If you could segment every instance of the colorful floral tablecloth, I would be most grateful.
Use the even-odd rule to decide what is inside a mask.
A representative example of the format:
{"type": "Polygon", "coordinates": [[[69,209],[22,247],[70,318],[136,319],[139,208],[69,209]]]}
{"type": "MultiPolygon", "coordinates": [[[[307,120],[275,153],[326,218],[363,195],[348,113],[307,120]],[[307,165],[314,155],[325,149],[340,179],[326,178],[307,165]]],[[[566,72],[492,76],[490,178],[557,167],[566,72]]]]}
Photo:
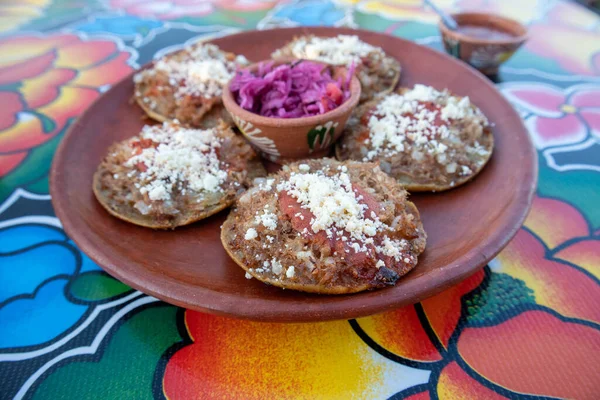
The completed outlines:
{"type": "Polygon", "coordinates": [[[600,399],[600,17],[571,2],[548,0],[435,0],[447,10],[481,9],[507,15],[530,25],[531,39],[500,71],[498,87],[523,116],[539,153],[539,187],[530,216],[511,244],[481,271],[446,292],[415,305],[376,316],[348,321],[295,325],[252,323],[180,309],[133,290],[106,274],[71,242],[53,213],[48,192],[48,171],[55,148],[74,119],[109,87],[144,62],[197,39],[249,29],[304,25],[350,26],[376,30],[407,38],[442,51],[435,16],[418,1],[324,0],[289,1],[217,0],[3,0],[0,4],[0,398],[70,399],[223,398],[256,399],[280,398],[435,399],[551,398],[600,399]]]}

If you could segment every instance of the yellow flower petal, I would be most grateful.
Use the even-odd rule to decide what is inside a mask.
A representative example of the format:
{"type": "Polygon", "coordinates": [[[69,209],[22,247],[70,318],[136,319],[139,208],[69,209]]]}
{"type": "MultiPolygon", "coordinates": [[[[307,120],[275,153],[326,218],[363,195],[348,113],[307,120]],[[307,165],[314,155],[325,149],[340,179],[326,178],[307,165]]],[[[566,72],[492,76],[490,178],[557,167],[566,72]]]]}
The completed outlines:
{"type": "Polygon", "coordinates": [[[590,239],[588,240],[584,240],[575,243],[557,252],[554,256],[555,258],[570,262],[584,269],[597,278],[600,279],[600,239],[590,239]]]}
{"type": "Polygon", "coordinates": [[[291,398],[297,399],[366,398],[387,398],[406,387],[428,379],[429,371],[423,371],[407,367],[388,360],[371,349],[356,335],[347,321],[309,324],[293,324],[259,323],[220,317],[186,310],[186,325],[194,343],[178,350],[168,362],[163,380],[163,389],[168,399],[237,398],[244,399],[291,398]]]}
{"type": "Polygon", "coordinates": [[[586,221],[577,209],[562,201],[546,198],[536,197],[533,202],[532,208],[528,217],[524,225],[532,231],[551,249],[572,238],[585,236],[589,236],[589,229],[586,221]]]}

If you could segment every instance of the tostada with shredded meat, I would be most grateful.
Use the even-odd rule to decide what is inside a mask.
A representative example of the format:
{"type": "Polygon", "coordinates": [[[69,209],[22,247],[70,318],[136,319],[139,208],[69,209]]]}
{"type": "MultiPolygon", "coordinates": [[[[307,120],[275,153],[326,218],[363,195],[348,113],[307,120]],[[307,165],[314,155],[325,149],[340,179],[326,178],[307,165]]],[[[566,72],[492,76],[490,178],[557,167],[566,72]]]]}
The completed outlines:
{"type": "Polygon", "coordinates": [[[243,192],[255,177],[267,175],[254,151],[246,141],[233,133],[230,127],[224,125],[207,130],[189,129],[174,123],[165,122],[161,125],[145,126],[138,136],[113,144],[94,175],[93,190],[100,204],[112,215],[137,225],[158,229],[174,228],[200,220],[230,206],[238,195],[243,192]]]}
{"type": "Polygon", "coordinates": [[[229,122],[230,117],[222,105],[221,96],[223,88],[235,75],[237,68],[248,64],[245,57],[222,51],[215,44],[199,43],[163,57],[153,63],[151,67],[143,70],[134,75],[134,82],[135,88],[134,97],[136,101],[149,117],[162,122],[169,120],[176,120],[185,125],[200,128],[210,128],[216,126],[220,118],[229,122]]]}
{"type": "Polygon", "coordinates": [[[464,184],[479,173],[491,157],[494,144],[491,126],[484,114],[466,97],[453,96],[448,90],[439,91],[429,86],[417,84],[411,89],[403,88],[382,98],[363,105],[356,110],[346,126],[345,133],[335,149],[338,160],[356,160],[379,163],[382,170],[396,179],[410,191],[442,191],[464,184]]]}
{"type": "Polygon", "coordinates": [[[380,48],[362,41],[356,35],[339,35],[335,37],[320,37],[312,35],[308,35],[297,38],[272,54],[273,58],[278,59],[294,57],[294,58],[318,61],[337,66],[345,66],[354,69],[361,83],[361,95],[360,102],[366,102],[378,96],[386,94],[394,90],[400,78],[401,66],[395,58],[389,56],[380,48]]]}
{"type": "Polygon", "coordinates": [[[247,272],[246,276],[283,288],[326,294],[352,293],[394,284],[398,279],[416,266],[418,257],[425,249],[426,237],[418,211],[413,203],[407,200],[407,192],[393,179],[384,173],[374,163],[342,162],[331,159],[319,159],[290,164],[278,172],[263,179],[241,196],[222,227],[221,240],[228,254],[247,272]]]}

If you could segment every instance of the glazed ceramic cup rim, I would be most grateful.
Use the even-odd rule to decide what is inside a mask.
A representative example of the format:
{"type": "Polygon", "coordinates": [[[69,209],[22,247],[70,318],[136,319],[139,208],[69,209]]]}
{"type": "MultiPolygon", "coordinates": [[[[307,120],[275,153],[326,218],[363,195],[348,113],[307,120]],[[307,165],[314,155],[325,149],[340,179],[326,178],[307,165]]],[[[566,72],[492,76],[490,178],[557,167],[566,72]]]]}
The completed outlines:
{"type": "MultiPolygon", "coordinates": [[[[501,39],[484,39],[466,35],[448,28],[441,19],[438,23],[438,26],[443,34],[457,38],[461,41],[476,45],[479,44],[490,44],[507,45],[512,44],[516,45],[522,43],[528,39],[528,28],[517,20],[493,13],[477,12],[457,12],[450,15],[457,21],[460,27],[461,23],[457,20],[463,19],[467,19],[471,17],[489,17],[497,21],[502,21],[510,23],[519,28],[524,33],[518,34],[514,32],[508,32],[511,34],[511,38],[501,39]]],[[[497,26],[493,21],[490,25],[497,26]]]]}
{"type": "MultiPolygon", "coordinates": [[[[236,102],[230,89],[231,81],[227,84],[222,96],[224,107],[232,114],[238,116],[247,121],[264,126],[279,128],[286,127],[300,127],[308,125],[312,125],[327,121],[336,119],[353,110],[358,103],[361,93],[361,85],[355,73],[352,77],[350,85],[350,97],[339,106],[334,109],[322,114],[307,117],[289,118],[279,118],[262,116],[244,109],[236,102]]],[[[244,69],[255,70],[261,63],[274,61],[270,59],[252,64],[244,69]]],[[[290,60],[275,61],[275,66],[296,61],[296,59],[290,60]]],[[[335,68],[346,68],[311,60],[305,60],[328,66],[335,68]]]]}

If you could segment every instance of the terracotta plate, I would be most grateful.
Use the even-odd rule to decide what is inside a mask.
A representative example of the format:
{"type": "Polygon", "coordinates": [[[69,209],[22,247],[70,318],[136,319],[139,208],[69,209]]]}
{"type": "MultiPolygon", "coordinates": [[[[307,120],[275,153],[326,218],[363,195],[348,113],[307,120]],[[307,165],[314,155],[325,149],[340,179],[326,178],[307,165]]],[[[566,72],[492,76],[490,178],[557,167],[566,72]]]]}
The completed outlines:
{"type": "Polygon", "coordinates": [[[269,58],[271,52],[296,36],[308,33],[319,35],[357,34],[364,40],[382,48],[400,61],[402,68],[401,85],[424,83],[440,88],[446,87],[459,95],[468,95],[495,124],[494,132],[496,147],[491,161],[475,180],[462,187],[444,193],[411,196],[420,210],[428,237],[427,248],[415,270],[399,281],[396,286],[376,291],[340,296],[318,296],[283,290],[244,278],[244,271],[230,260],[220,243],[219,228],[227,211],[202,222],[172,231],[155,231],[126,223],[110,216],[95,200],[91,187],[93,174],[110,144],[136,134],[144,123],[141,110],[130,102],[133,90],[132,78],[128,77],[113,87],[92,105],[73,125],[60,144],[51,171],[52,204],[66,231],[80,248],[108,272],[133,287],[170,303],[192,309],[250,319],[269,321],[312,321],[351,318],[377,313],[420,301],[460,281],[482,267],[502,249],[519,229],[530,207],[536,184],[537,172],[536,153],[518,114],[488,80],[472,69],[446,55],[398,38],[367,31],[332,28],[293,28],[287,29],[247,32],[213,40],[225,50],[243,54],[253,61],[269,58]]]}

